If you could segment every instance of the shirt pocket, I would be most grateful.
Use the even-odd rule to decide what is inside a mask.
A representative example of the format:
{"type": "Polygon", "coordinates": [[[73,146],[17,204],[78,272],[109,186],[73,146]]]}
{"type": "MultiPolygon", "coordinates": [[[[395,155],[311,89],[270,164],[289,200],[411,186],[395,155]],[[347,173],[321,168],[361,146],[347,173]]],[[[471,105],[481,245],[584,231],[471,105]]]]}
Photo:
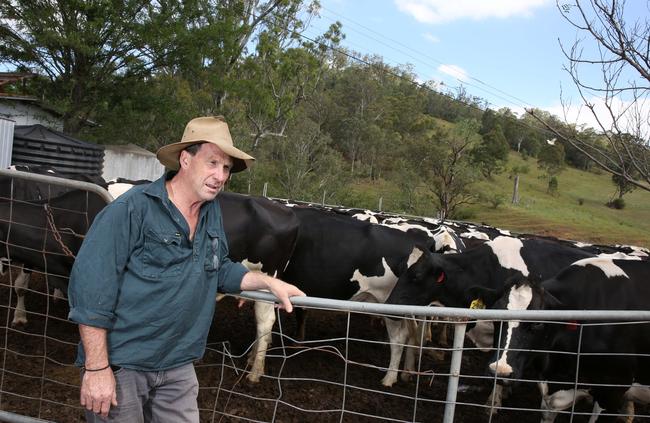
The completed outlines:
{"type": "Polygon", "coordinates": [[[172,277],[180,275],[182,268],[182,263],[185,256],[181,246],[181,234],[177,232],[157,232],[151,229],[145,230],[144,255],[143,259],[144,269],[144,275],[151,278],[163,278],[172,277]]]}
{"type": "Polygon", "coordinates": [[[218,230],[212,229],[207,229],[207,239],[206,254],[204,264],[204,270],[210,272],[218,271],[220,266],[220,235],[218,230]]]}

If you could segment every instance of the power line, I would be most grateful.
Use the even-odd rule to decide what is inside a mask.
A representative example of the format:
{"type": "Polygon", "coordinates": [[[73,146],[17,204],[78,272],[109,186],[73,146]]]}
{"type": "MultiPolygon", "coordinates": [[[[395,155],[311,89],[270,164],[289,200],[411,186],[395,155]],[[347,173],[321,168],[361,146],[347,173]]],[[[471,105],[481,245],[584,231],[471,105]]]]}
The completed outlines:
{"type": "MultiPolygon", "coordinates": [[[[432,61],[441,65],[446,64],[441,61],[427,54],[382,34],[358,22],[328,8],[321,6],[321,9],[326,11],[331,14],[335,15],[367,31],[391,42],[403,49],[409,50],[417,55],[405,54],[401,49],[399,52],[427,66],[434,68],[431,64],[420,59],[422,56],[432,61]]],[[[512,101],[478,86],[467,84],[467,82],[457,78],[454,78],[462,83],[473,86],[512,104],[523,108],[527,107],[534,107],[532,104],[500,89],[477,78],[467,74],[468,78],[477,83],[517,101],[518,103],[512,101]]],[[[376,42],[394,50],[398,50],[393,47],[385,43],[378,39],[353,28],[353,31],[376,42]]],[[[335,20],[331,18],[329,20],[335,20]]]]}
{"type": "MultiPolygon", "coordinates": [[[[469,108],[474,109],[484,114],[485,111],[476,105],[461,100],[453,97],[450,94],[433,90],[430,86],[408,78],[403,75],[385,68],[377,68],[373,63],[352,54],[347,51],[323,43],[302,33],[296,31],[285,27],[285,29],[306,40],[316,44],[321,45],[350,59],[376,69],[387,74],[395,77],[433,93],[444,96],[453,101],[460,103],[469,108]]],[[[543,128],[536,127],[529,124],[518,119],[511,120],[516,124],[526,128],[546,133],[549,132],[543,128]]]]}

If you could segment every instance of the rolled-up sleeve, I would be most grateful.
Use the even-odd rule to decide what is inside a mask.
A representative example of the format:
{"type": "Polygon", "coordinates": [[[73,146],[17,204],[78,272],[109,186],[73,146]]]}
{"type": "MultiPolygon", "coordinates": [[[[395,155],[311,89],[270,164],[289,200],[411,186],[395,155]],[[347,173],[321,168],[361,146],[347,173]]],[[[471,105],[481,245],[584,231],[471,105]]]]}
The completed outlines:
{"type": "Polygon", "coordinates": [[[133,215],[130,211],[128,203],[120,202],[113,202],[98,214],[86,236],[81,248],[77,255],[71,272],[68,290],[68,294],[70,305],[69,319],[77,323],[110,330],[113,326],[115,319],[114,311],[120,288],[122,277],[134,242],[133,237],[137,235],[137,230],[133,230],[133,215]]]}

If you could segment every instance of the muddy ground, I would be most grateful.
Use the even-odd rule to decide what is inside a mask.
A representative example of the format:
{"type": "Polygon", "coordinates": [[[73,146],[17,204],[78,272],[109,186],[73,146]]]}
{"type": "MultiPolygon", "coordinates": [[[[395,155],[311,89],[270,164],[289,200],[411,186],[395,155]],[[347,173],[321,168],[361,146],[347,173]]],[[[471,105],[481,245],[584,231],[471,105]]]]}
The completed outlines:
{"type": "MultiPolygon", "coordinates": [[[[295,322],[292,316],[281,313],[282,335],[275,333],[273,347],[267,359],[267,376],[258,385],[246,381],[246,354],[256,336],[251,304],[238,308],[235,298],[227,298],[218,303],[205,357],[195,364],[201,387],[199,397],[202,422],[260,421],[265,422],[353,422],[404,421],[441,422],[443,418],[450,362],[449,352],[441,361],[424,354],[420,363],[420,373],[409,382],[400,381],[390,389],[379,384],[389,360],[389,348],[381,321],[365,315],[319,310],[310,311],[306,343],[295,343],[289,337],[295,337],[295,322]]],[[[17,296],[9,290],[7,275],[0,282],[0,410],[60,422],[84,422],[78,402],[80,373],[73,365],[78,337],[76,326],[66,320],[67,303],[44,295],[44,279],[35,273],[27,302],[29,324],[20,328],[10,327],[17,296]]],[[[467,344],[462,360],[460,385],[455,412],[455,422],[490,422],[485,404],[494,380],[484,376],[488,355],[474,350],[467,344]]],[[[521,384],[504,404],[504,408],[491,422],[539,422],[539,396],[534,384],[521,384]]],[[[586,416],[574,416],[573,422],[588,421],[586,416]]],[[[586,412],[592,408],[585,403],[577,408],[586,412]]],[[[570,416],[560,416],[556,421],[567,422],[570,416]]],[[[634,421],[650,421],[646,418],[638,418],[634,421]]]]}

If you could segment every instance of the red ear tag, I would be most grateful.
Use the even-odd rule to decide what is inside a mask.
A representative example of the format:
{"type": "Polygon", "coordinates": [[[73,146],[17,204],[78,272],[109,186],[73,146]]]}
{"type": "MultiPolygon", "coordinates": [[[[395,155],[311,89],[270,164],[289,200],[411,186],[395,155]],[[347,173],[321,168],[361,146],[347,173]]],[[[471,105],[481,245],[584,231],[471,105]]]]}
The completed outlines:
{"type": "Polygon", "coordinates": [[[439,283],[443,283],[445,278],[445,276],[444,272],[441,272],[441,273],[438,277],[436,282],[439,283]]]}

